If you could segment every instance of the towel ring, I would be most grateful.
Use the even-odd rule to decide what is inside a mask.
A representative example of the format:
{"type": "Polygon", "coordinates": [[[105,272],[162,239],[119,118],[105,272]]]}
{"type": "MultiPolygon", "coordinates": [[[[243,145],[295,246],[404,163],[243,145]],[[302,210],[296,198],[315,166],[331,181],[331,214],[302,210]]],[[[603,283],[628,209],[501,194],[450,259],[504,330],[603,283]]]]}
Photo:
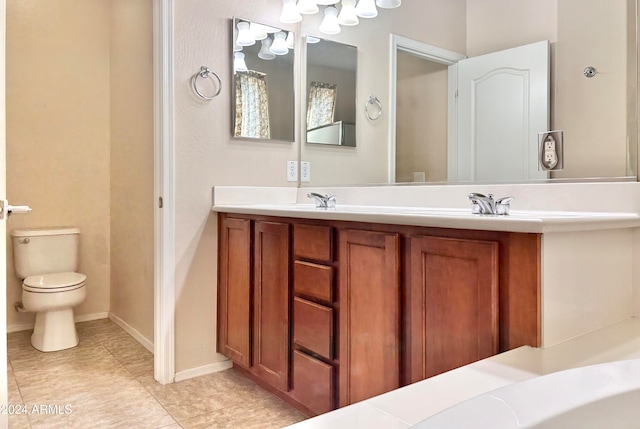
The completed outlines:
{"type": "Polygon", "coordinates": [[[379,119],[382,114],[383,110],[382,105],[379,99],[375,95],[370,95],[368,100],[365,106],[365,111],[367,116],[369,120],[375,120],[379,119]],[[373,110],[373,112],[370,111],[373,110]]]}
{"type": "Polygon", "coordinates": [[[220,77],[216,73],[205,66],[201,66],[201,70],[192,77],[192,86],[197,95],[203,99],[208,100],[212,100],[220,94],[222,85],[220,77]],[[206,79],[212,75],[217,81],[217,91],[214,95],[210,96],[205,95],[198,90],[197,84],[198,78],[206,79]]]}

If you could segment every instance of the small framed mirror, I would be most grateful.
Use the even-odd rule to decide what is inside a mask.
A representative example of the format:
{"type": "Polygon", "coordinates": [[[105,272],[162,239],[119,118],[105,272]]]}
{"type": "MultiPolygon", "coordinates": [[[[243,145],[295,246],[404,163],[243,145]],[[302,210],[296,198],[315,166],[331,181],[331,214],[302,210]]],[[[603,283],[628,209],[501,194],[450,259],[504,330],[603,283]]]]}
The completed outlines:
{"type": "Polygon", "coordinates": [[[356,98],[357,76],[357,47],[310,36],[306,36],[306,87],[307,91],[306,128],[306,142],[310,143],[352,147],[356,147],[356,98]]]}
{"type": "Polygon", "coordinates": [[[232,134],[233,138],[286,141],[293,142],[295,125],[294,74],[294,57],[295,33],[240,18],[233,18],[232,57],[233,72],[232,87],[232,134]]]}

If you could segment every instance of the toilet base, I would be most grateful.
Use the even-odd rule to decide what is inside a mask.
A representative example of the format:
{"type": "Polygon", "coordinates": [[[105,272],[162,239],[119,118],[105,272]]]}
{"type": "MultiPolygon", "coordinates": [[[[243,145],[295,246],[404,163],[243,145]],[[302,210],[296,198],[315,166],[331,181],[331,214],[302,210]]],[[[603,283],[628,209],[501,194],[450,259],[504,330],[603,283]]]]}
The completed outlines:
{"type": "Polygon", "coordinates": [[[79,344],[79,339],[75,325],[73,312],[73,308],[65,308],[55,310],[39,312],[36,313],[34,332],[31,337],[31,345],[38,350],[45,352],[57,351],[75,347],[79,344]]]}

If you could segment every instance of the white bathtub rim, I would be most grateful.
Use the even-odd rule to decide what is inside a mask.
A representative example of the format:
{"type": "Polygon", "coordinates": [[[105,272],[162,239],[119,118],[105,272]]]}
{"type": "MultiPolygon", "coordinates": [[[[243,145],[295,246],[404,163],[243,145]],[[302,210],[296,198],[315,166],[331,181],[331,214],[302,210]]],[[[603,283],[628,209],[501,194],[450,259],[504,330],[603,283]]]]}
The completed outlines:
{"type": "Polygon", "coordinates": [[[640,359],[631,359],[571,369],[554,373],[506,386],[470,399],[445,410],[415,425],[415,429],[483,429],[489,427],[493,429],[514,429],[531,428],[544,422],[558,417],[575,409],[615,396],[636,391],[640,393],[640,359]]]}

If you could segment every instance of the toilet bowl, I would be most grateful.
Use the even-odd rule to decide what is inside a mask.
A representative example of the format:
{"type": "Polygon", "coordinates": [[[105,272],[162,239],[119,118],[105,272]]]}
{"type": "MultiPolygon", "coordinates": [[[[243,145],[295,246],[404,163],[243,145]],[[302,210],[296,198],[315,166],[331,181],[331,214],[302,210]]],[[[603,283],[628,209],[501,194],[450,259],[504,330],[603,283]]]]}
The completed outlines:
{"type": "Polygon", "coordinates": [[[86,275],[77,272],[79,232],[78,228],[57,228],[41,230],[17,230],[12,232],[12,239],[14,254],[14,262],[17,277],[22,279],[22,302],[19,311],[36,312],[34,330],[30,342],[36,349],[46,352],[67,349],[78,345],[79,340],[75,326],[73,308],[83,302],[86,297],[86,275]]]}
{"type": "Polygon", "coordinates": [[[80,273],[68,272],[31,276],[26,278],[23,283],[22,301],[24,310],[36,313],[34,331],[31,338],[32,346],[41,351],[52,351],[61,350],[77,346],[79,341],[75,326],[73,308],[83,302],[86,297],[86,276],[80,273]]]}

